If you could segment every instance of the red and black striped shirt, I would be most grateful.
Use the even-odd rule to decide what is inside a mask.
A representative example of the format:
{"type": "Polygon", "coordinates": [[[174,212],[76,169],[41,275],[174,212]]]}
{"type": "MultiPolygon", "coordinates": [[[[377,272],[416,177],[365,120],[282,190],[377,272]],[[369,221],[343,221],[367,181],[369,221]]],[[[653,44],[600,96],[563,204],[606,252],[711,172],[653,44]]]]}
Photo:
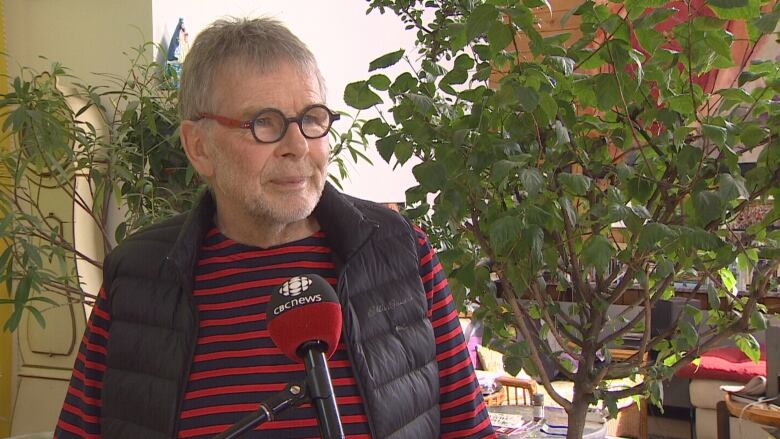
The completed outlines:
{"type": "MultiPolygon", "coordinates": [[[[336,286],[336,272],[323,231],[304,239],[265,249],[240,244],[226,237],[214,227],[203,242],[195,276],[194,298],[200,315],[199,333],[179,422],[179,438],[208,438],[222,431],[258,407],[259,402],[280,391],[288,382],[303,381],[305,374],[303,365],[290,360],[274,345],[267,332],[265,308],[272,291],[291,277],[304,274],[318,274],[336,286]]],[[[417,229],[420,273],[428,298],[428,314],[434,327],[440,378],[441,438],[472,438],[494,437],[472,368],[445,275],[425,235],[417,229]]],[[[55,436],[59,438],[84,437],[100,437],[100,390],[105,361],[106,345],[111,318],[105,307],[105,294],[102,290],[83,339],[55,436]]],[[[328,362],[345,434],[349,438],[370,438],[367,419],[344,344],[340,344],[328,362]]],[[[251,437],[300,438],[320,437],[313,408],[308,403],[280,415],[276,420],[262,424],[251,437]]]]}

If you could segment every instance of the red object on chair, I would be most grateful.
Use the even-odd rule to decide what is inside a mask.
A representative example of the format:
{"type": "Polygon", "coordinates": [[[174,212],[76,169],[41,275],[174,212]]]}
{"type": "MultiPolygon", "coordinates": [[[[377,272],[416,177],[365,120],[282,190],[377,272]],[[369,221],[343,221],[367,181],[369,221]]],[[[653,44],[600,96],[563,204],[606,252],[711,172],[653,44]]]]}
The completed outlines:
{"type": "Polygon", "coordinates": [[[682,378],[695,379],[708,379],[739,382],[746,382],[756,375],[766,376],[766,353],[762,345],[760,362],[755,363],[747,357],[737,347],[718,348],[703,354],[699,365],[689,364],[678,370],[675,375],[682,378]]]}

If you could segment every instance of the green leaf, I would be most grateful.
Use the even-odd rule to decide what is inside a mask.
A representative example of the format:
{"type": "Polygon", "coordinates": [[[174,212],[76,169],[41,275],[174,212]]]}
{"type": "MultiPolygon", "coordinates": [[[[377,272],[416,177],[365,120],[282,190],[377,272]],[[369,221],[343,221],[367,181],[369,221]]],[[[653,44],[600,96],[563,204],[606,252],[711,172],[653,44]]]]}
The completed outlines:
{"type": "Polygon", "coordinates": [[[509,175],[513,175],[515,171],[519,166],[518,162],[514,162],[509,160],[500,160],[493,165],[492,169],[491,180],[497,185],[501,184],[509,175]]]}
{"type": "Polygon", "coordinates": [[[615,249],[606,237],[599,235],[593,235],[585,243],[582,252],[582,257],[583,261],[587,267],[594,267],[597,272],[598,273],[603,275],[607,270],[609,268],[610,262],[615,253],[615,249]]]}
{"type": "Polygon", "coordinates": [[[706,284],[706,288],[708,303],[710,309],[720,309],[720,298],[716,289],[713,284],[706,284]]]}
{"type": "Polygon", "coordinates": [[[740,87],[749,82],[751,82],[767,76],[766,72],[757,73],[749,71],[742,71],[738,77],[738,84],[740,87]]]}
{"type": "Polygon", "coordinates": [[[430,192],[434,192],[439,190],[446,185],[446,168],[442,163],[435,161],[426,161],[415,166],[412,171],[416,179],[424,189],[430,192]]]}
{"type": "Polygon", "coordinates": [[[740,139],[746,148],[750,148],[754,147],[758,145],[763,142],[767,138],[769,133],[767,129],[759,126],[755,124],[751,124],[746,127],[740,132],[740,139]]]}
{"type": "Polygon", "coordinates": [[[413,147],[411,143],[404,141],[398,143],[395,147],[394,151],[394,155],[396,159],[400,164],[404,164],[411,158],[413,151],[413,147]]]}
{"type": "Polygon", "coordinates": [[[768,325],[767,316],[758,310],[754,310],[753,314],[751,316],[750,323],[751,321],[751,326],[757,330],[762,331],[767,329],[768,325]]]}
{"type": "Polygon", "coordinates": [[[716,7],[730,9],[744,7],[748,5],[748,0],[709,0],[708,5],[712,7],[716,7]]]}
{"type": "Polygon", "coordinates": [[[465,83],[468,79],[468,74],[466,70],[462,69],[454,69],[445,74],[442,78],[441,83],[449,85],[454,84],[461,84],[465,83]]]}
{"type": "Polygon", "coordinates": [[[520,104],[526,112],[533,112],[539,104],[539,95],[533,88],[522,86],[516,88],[517,96],[520,104]]]}
{"type": "Polygon", "coordinates": [[[701,191],[694,194],[693,199],[693,204],[699,218],[705,223],[720,217],[722,213],[723,204],[718,193],[711,191],[701,191]]]}
{"type": "Polygon", "coordinates": [[[433,111],[435,109],[433,100],[429,97],[424,95],[413,93],[409,93],[405,95],[413,104],[416,109],[421,113],[426,115],[430,115],[433,111]]]}
{"type": "Polygon", "coordinates": [[[722,147],[726,144],[727,136],[727,132],[726,128],[718,126],[706,124],[703,124],[702,128],[702,132],[704,136],[708,138],[717,146],[722,147]]]}
{"type": "MultiPolygon", "coordinates": [[[[532,224],[525,228],[520,235],[520,241],[517,246],[524,251],[527,256],[526,263],[532,267],[536,267],[542,263],[543,257],[544,231],[540,226],[532,224]]],[[[516,241],[506,241],[505,247],[510,248],[516,241]]]]}
{"type": "Polygon", "coordinates": [[[738,177],[742,180],[738,180],[729,174],[721,174],[719,177],[719,188],[718,193],[723,202],[727,202],[735,199],[741,196],[747,196],[749,195],[744,183],[744,178],[738,177]]]}
{"type": "MultiPolygon", "coordinates": [[[[647,29],[657,33],[655,29],[656,26],[664,21],[677,12],[676,8],[665,7],[665,8],[654,9],[648,14],[642,15],[633,22],[633,29],[647,29]]],[[[639,7],[635,9],[638,11],[644,11],[645,7],[651,7],[643,4],[641,8],[639,7]]]]}
{"type": "Polygon", "coordinates": [[[526,221],[530,224],[537,225],[549,229],[555,228],[559,222],[553,213],[547,210],[534,205],[528,207],[526,214],[526,221]]]}
{"type": "Polygon", "coordinates": [[[732,19],[736,20],[741,19],[750,19],[758,16],[760,12],[760,6],[761,0],[708,0],[707,4],[719,18],[726,19],[732,19]]]}
{"type": "Polygon", "coordinates": [[[595,81],[594,88],[598,91],[596,95],[597,97],[599,109],[604,110],[608,110],[620,103],[620,91],[614,74],[599,74],[595,76],[595,81]]]}
{"type": "Polygon", "coordinates": [[[549,56],[545,58],[545,62],[550,64],[567,76],[571,75],[574,71],[575,61],[569,57],[557,56],[549,56]]]}
{"type": "Polygon", "coordinates": [[[528,193],[530,197],[535,197],[544,185],[544,178],[541,172],[535,168],[525,168],[520,171],[519,177],[522,185],[528,193]]]}
{"type": "Polygon", "coordinates": [[[684,145],[677,157],[676,165],[680,173],[684,175],[691,175],[698,169],[700,160],[702,159],[703,154],[701,149],[690,145],[684,145]]]}
{"type": "Polygon", "coordinates": [[[648,220],[651,219],[652,215],[651,214],[645,206],[639,204],[635,204],[631,206],[632,213],[633,212],[638,217],[642,219],[648,220]]]}
{"type": "Polygon", "coordinates": [[[656,8],[660,6],[665,6],[669,2],[666,0],[625,0],[625,5],[629,12],[629,15],[632,19],[638,17],[648,8],[656,8]]]}
{"type": "Polygon", "coordinates": [[[735,341],[736,344],[740,349],[749,359],[755,363],[759,362],[761,353],[760,352],[760,346],[758,342],[752,334],[747,334],[745,335],[739,335],[735,336],[736,340],[735,341]]]}
{"type": "Polygon", "coordinates": [[[560,206],[563,210],[563,212],[573,226],[577,224],[577,215],[575,210],[571,201],[568,197],[563,197],[559,199],[560,206]]]}
{"type": "Polygon", "coordinates": [[[10,268],[9,263],[11,259],[12,251],[12,247],[8,246],[10,247],[5,248],[5,249],[0,257],[0,271],[6,270],[6,267],[10,268]]]}
{"type": "Polygon", "coordinates": [[[393,153],[397,144],[399,140],[399,134],[394,134],[389,136],[381,138],[376,142],[376,146],[377,150],[382,158],[388,163],[390,163],[393,153]]]}
{"type": "Polygon", "coordinates": [[[505,216],[493,222],[490,226],[489,232],[492,246],[502,252],[509,248],[521,235],[523,231],[522,221],[518,218],[513,216],[505,216]]]}
{"type": "Polygon", "coordinates": [[[714,251],[722,247],[724,243],[721,238],[714,234],[699,228],[682,228],[682,233],[679,234],[681,241],[685,247],[707,251],[714,251]]]}
{"type": "Polygon", "coordinates": [[[780,12],[772,12],[761,16],[761,17],[753,21],[753,24],[764,34],[768,34],[774,32],[780,19],[780,12]]]}
{"type": "Polygon", "coordinates": [[[400,48],[399,50],[385,54],[377,58],[370,62],[369,67],[369,72],[375,70],[389,67],[395,64],[404,56],[405,50],[400,48]]]}
{"type": "Polygon", "coordinates": [[[549,94],[545,93],[540,95],[539,106],[544,112],[547,117],[547,122],[555,120],[558,113],[558,106],[554,98],[552,98],[549,94]]]}
{"type": "Polygon", "coordinates": [[[124,221],[117,225],[117,226],[114,232],[114,238],[116,242],[121,242],[125,239],[127,231],[127,223],[128,222],[124,221]]]}
{"type": "Polygon", "coordinates": [[[466,35],[468,40],[473,39],[479,35],[486,33],[491,27],[493,23],[497,18],[499,13],[495,6],[488,4],[482,4],[473,9],[473,10],[468,17],[466,27],[466,35]]]}
{"type": "Polygon", "coordinates": [[[391,80],[385,75],[381,74],[376,74],[371,76],[368,80],[368,84],[375,89],[384,91],[388,90],[391,84],[391,80]]]}
{"type": "Polygon", "coordinates": [[[718,270],[718,274],[726,290],[733,293],[736,293],[736,286],[737,282],[734,274],[727,268],[725,267],[718,270]]]}
{"type": "Polygon", "coordinates": [[[642,251],[650,250],[663,241],[670,238],[675,237],[674,231],[667,225],[659,223],[648,223],[643,228],[640,234],[638,245],[638,249],[642,251]]]}
{"type": "Polygon", "coordinates": [[[389,132],[390,128],[388,124],[384,122],[381,118],[374,118],[369,120],[364,123],[361,129],[362,134],[367,135],[374,135],[378,137],[385,137],[389,132]]]}
{"type": "Polygon", "coordinates": [[[558,175],[558,179],[561,185],[570,192],[576,195],[582,196],[585,195],[591,186],[591,180],[589,177],[579,174],[562,173],[558,175]]]}
{"type": "Polygon", "coordinates": [[[564,145],[570,143],[570,138],[569,133],[566,127],[558,120],[556,120],[553,127],[556,135],[556,146],[564,145]]]}
{"type": "Polygon", "coordinates": [[[45,329],[46,325],[45,319],[41,313],[38,309],[32,306],[27,306],[26,309],[35,319],[40,327],[45,329]]]}
{"type": "Polygon", "coordinates": [[[488,38],[491,49],[495,52],[499,52],[507,48],[507,47],[513,40],[514,34],[510,26],[506,25],[500,21],[494,21],[488,31],[488,38]]]}
{"type": "Polygon", "coordinates": [[[344,102],[354,108],[362,110],[370,108],[375,105],[383,102],[381,98],[369,88],[367,81],[357,81],[347,85],[344,92],[344,102]]]}
{"type": "Polygon", "coordinates": [[[629,57],[634,61],[637,83],[638,86],[642,83],[644,76],[644,68],[643,70],[644,57],[641,52],[636,50],[632,49],[628,51],[629,57]]]}
{"type": "Polygon", "coordinates": [[[688,114],[693,113],[694,109],[694,105],[690,94],[681,94],[681,95],[668,97],[667,102],[670,108],[675,111],[682,114],[688,114]]]}
{"type": "Polygon", "coordinates": [[[754,100],[748,93],[743,90],[739,88],[730,88],[717,91],[717,95],[718,94],[732,100],[739,102],[748,103],[752,103],[754,100]]]}
{"type": "MultiPolygon", "coordinates": [[[[9,212],[1,222],[0,220],[0,236],[2,236],[6,234],[6,229],[11,223],[14,218],[13,212],[9,212]]],[[[0,267],[4,266],[0,263],[0,267]]]]}
{"type": "Polygon", "coordinates": [[[32,281],[29,273],[19,281],[17,286],[14,298],[17,304],[21,304],[26,302],[30,296],[32,281]]]}
{"type": "Polygon", "coordinates": [[[632,209],[624,204],[619,204],[613,203],[608,206],[608,213],[609,211],[608,219],[610,223],[614,222],[623,221],[632,213],[632,209]]]}

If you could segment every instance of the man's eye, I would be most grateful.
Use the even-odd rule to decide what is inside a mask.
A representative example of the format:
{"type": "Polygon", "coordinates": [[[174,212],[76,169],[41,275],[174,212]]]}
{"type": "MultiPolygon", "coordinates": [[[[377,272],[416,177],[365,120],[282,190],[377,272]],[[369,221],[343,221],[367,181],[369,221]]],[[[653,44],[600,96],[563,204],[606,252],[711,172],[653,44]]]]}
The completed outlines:
{"type": "Polygon", "coordinates": [[[324,118],[316,115],[304,115],[302,119],[302,120],[304,124],[321,126],[327,124],[324,118]]]}

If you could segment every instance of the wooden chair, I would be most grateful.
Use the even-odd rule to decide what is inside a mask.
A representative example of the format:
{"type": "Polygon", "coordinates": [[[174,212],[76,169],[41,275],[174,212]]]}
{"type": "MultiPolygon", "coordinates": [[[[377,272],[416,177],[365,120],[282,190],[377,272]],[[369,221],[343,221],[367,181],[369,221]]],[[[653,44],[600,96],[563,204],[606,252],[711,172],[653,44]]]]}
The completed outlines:
{"type": "Polygon", "coordinates": [[[537,391],[537,384],[534,380],[523,379],[507,376],[499,376],[494,381],[502,386],[500,390],[490,395],[484,397],[486,405],[490,406],[511,405],[532,405],[532,397],[537,391]]]}

